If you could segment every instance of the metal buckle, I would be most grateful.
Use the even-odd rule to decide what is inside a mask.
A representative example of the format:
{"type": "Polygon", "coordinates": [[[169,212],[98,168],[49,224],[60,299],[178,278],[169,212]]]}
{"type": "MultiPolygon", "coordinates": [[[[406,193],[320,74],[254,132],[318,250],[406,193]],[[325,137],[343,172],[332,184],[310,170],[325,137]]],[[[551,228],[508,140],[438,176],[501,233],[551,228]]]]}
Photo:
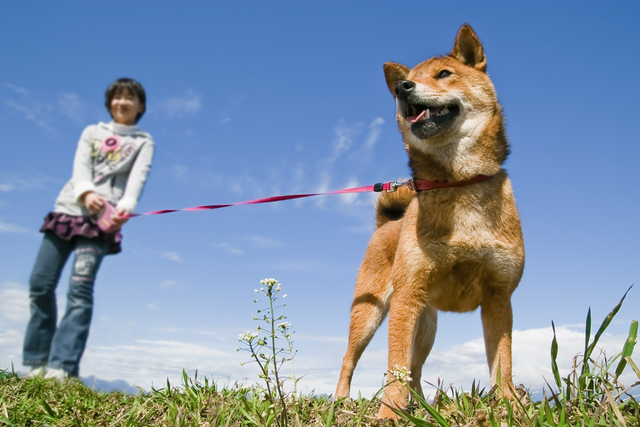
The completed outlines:
{"type": "Polygon", "coordinates": [[[389,181],[391,182],[382,183],[378,183],[374,185],[374,187],[373,191],[376,192],[380,192],[384,191],[389,192],[393,192],[397,191],[398,188],[406,184],[407,184],[407,182],[389,181]],[[385,189],[386,186],[386,191],[385,189]]]}
{"type": "Polygon", "coordinates": [[[405,182],[406,185],[407,183],[408,188],[412,191],[417,191],[417,187],[414,179],[412,179],[405,182]]]}
{"type": "Polygon", "coordinates": [[[389,189],[386,191],[389,192],[393,192],[397,191],[397,189],[406,184],[411,183],[412,183],[413,180],[409,181],[407,181],[401,182],[397,181],[393,182],[389,182],[389,189]]]}

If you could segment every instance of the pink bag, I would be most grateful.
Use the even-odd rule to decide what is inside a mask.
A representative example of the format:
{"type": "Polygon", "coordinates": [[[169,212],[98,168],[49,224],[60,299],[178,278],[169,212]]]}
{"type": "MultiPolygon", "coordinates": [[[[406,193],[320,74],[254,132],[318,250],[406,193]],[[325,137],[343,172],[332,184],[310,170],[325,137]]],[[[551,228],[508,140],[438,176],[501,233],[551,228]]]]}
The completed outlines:
{"type": "Polygon", "coordinates": [[[105,200],[104,206],[101,212],[97,215],[96,223],[101,230],[106,233],[110,233],[119,229],[112,221],[111,216],[117,213],[116,208],[111,204],[105,200]]]}

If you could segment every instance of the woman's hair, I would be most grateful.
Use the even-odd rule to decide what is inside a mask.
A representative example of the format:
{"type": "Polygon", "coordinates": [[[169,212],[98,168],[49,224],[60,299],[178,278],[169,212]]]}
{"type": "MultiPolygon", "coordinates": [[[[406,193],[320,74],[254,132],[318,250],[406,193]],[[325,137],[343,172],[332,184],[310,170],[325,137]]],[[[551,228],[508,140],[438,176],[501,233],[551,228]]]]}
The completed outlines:
{"type": "Polygon", "coordinates": [[[107,89],[105,95],[105,105],[110,115],[111,115],[111,104],[114,97],[123,91],[125,91],[132,95],[136,95],[141,103],[144,107],[143,111],[137,114],[135,122],[138,122],[146,110],[146,94],[142,85],[138,82],[129,78],[120,78],[111,84],[107,89]]]}

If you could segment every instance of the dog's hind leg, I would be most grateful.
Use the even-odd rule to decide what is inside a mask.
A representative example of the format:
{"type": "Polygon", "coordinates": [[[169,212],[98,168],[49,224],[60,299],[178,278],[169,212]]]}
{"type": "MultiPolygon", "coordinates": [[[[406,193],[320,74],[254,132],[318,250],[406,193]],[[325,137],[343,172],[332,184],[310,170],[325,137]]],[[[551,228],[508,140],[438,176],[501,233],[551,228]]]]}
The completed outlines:
{"type": "Polygon", "coordinates": [[[433,346],[435,338],[437,325],[437,310],[427,306],[421,316],[417,328],[416,335],[414,339],[411,367],[411,380],[409,384],[420,396],[424,397],[421,385],[422,368],[433,346]]]}
{"type": "Polygon", "coordinates": [[[350,392],[350,386],[354,370],[362,354],[387,314],[389,306],[389,301],[393,291],[390,280],[386,280],[378,275],[371,276],[362,271],[359,275],[354,301],[352,305],[348,347],[344,357],[340,376],[335,395],[335,399],[348,397],[350,392]],[[368,283],[369,280],[378,282],[376,283],[368,283]]]}

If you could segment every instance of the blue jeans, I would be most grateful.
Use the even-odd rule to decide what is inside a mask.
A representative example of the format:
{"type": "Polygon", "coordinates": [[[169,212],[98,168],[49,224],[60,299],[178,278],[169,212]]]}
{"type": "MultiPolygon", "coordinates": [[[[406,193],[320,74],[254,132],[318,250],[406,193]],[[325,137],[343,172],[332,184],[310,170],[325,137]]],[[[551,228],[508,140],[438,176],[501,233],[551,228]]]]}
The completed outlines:
{"type": "Polygon", "coordinates": [[[102,260],[107,252],[108,246],[106,242],[96,239],[77,237],[69,241],[57,237],[54,233],[46,231],[30,278],[30,319],[27,325],[23,350],[23,365],[28,366],[41,366],[46,365],[51,368],[61,369],[71,376],[78,376],[80,360],[85,348],[88,337],[93,308],[93,293],[95,278],[102,260]],[[63,268],[72,251],[74,258],[67,296],[66,312],[56,328],[57,312],[55,290],[63,268]]]}

